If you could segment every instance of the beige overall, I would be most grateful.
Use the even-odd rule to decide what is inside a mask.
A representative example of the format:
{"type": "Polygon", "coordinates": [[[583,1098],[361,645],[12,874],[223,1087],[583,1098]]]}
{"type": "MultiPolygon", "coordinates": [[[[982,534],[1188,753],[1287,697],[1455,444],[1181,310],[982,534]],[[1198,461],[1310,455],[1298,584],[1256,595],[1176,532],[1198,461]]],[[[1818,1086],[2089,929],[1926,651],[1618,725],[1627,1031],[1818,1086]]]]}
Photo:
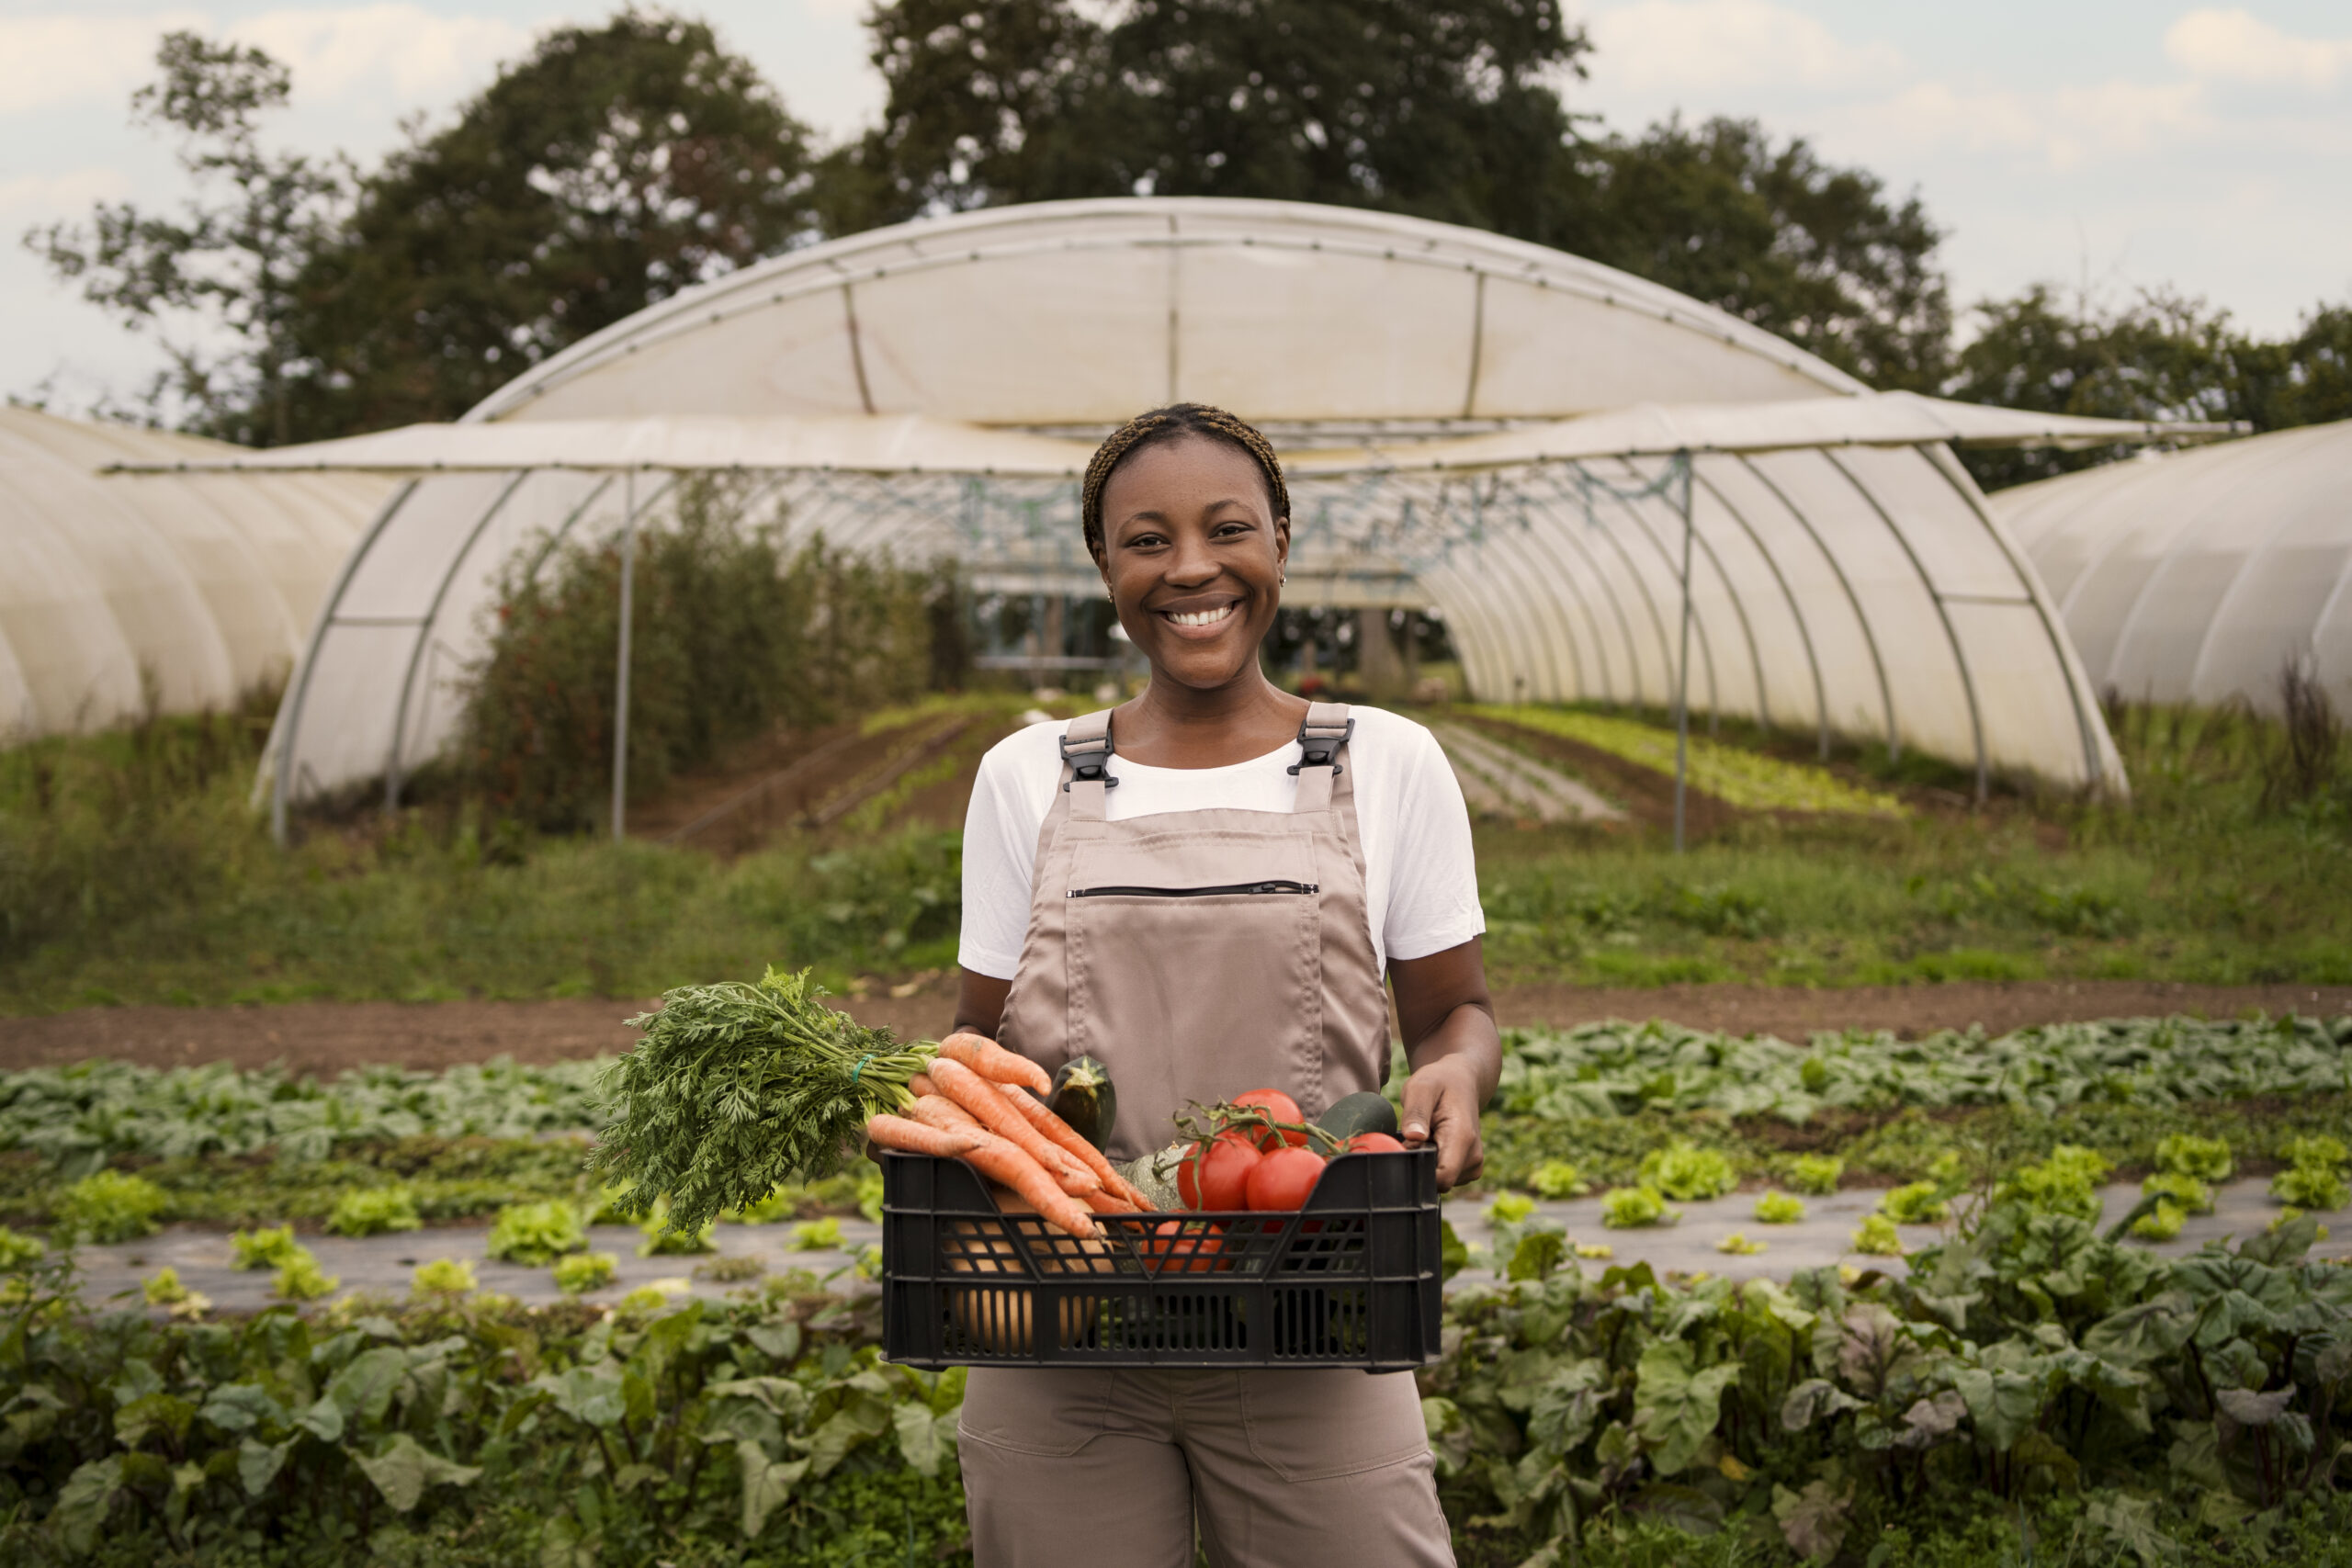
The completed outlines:
{"type": "MultiPolygon", "coordinates": [[[[1266,1086],[1288,1091],[1310,1118],[1344,1094],[1382,1087],[1389,1056],[1386,998],[1369,935],[1343,706],[1315,704],[1306,716],[1295,811],[1288,815],[1223,808],[1106,821],[1105,791],[1114,785],[1106,712],[1072,721],[1064,739],[1064,784],[1041,829],[1028,930],[1000,1029],[1000,1041],[1049,1069],[1080,1054],[1105,1063],[1119,1094],[1112,1157],[1127,1159],[1173,1142],[1178,1111],[1266,1086]]],[[[1453,1562],[1412,1376],[1351,1371],[1032,1370],[974,1368],[962,1411],[960,1452],[978,1568],[1191,1568],[1195,1531],[1219,1568],[1416,1568],[1453,1562]]]]}

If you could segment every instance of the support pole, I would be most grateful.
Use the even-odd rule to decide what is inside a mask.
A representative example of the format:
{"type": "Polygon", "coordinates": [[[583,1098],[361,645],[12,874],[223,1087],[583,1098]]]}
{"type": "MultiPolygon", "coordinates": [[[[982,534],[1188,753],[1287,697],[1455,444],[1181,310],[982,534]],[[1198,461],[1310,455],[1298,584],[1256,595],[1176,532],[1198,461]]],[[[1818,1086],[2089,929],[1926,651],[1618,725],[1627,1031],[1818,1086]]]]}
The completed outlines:
{"type": "Polygon", "coordinates": [[[1691,581],[1693,536],[1692,509],[1692,458],[1687,448],[1674,455],[1669,480],[1679,479],[1679,509],[1684,531],[1679,580],[1681,609],[1675,701],[1676,760],[1673,838],[1677,855],[1685,851],[1689,723],[1688,705],[1690,660],[1692,617],[1691,581]]]}
{"type": "Polygon", "coordinates": [[[616,691],[616,723],[611,812],[613,839],[616,844],[624,840],[627,796],[627,763],[629,726],[629,697],[636,520],[635,486],[636,472],[632,468],[625,473],[624,511],[620,564],[616,691]]]}

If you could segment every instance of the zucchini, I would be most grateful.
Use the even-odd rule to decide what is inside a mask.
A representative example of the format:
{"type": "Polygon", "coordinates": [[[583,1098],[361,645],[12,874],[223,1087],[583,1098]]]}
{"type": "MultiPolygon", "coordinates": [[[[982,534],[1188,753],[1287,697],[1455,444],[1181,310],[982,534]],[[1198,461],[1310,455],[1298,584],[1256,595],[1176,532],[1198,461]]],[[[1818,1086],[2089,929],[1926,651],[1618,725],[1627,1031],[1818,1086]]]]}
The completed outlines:
{"type": "Polygon", "coordinates": [[[1342,1140],[1360,1133],[1377,1132],[1395,1137],[1399,1130],[1396,1109],[1382,1093],[1362,1091],[1346,1096],[1329,1107],[1317,1121],[1317,1125],[1342,1140]]]}
{"type": "Polygon", "coordinates": [[[1047,1105],[1054,1112],[1098,1150],[1106,1148],[1114,1130],[1116,1112],[1116,1094],[1107,1068],[1095,1058],[1081,1055],[1063,1064],[1055,1073],[1047,1105]]]}

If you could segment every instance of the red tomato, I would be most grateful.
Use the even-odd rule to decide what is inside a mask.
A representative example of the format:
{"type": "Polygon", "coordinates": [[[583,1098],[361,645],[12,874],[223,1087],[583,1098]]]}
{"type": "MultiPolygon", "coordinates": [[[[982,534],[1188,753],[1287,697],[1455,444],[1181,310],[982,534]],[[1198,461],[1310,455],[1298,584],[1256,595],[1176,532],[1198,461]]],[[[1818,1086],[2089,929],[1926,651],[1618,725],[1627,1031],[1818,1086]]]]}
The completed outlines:
{"type": "Polygon", "coordinates": [[[1302,1208],[1319,1179],[1325,1163],[1322,1156],[1306,1148],[1286,1147],[1262,1156],[1250,1171],[1246,1183],[1248,1205],[1251,1211],[1290,1212],[1302,1208]]]}
{"type": "MultiPolygon", "coordinates": [[[[1278,1122],[1299,1123],[1306,1120],[1294,1098],[1277,1089],[1261,1089],[1238,1096],[1232,1101],[1235,1105],[1260,1110],[1278,1122]]],[[[1261,1131],[1258,1136],[1259,1146],[1270,1152],[1282,1144],[1303,1145],[1308,1142],[1308,1134],[1302,1131],[1286,1131],[1278,1134],[1261,1131]]]]}
{"type": "Polygon", "coordinates": [[[1196,1221],[1169,1220],[1155,1226],[1152,1238],[1145,1243],[1144,1254],[1154,1273],[1197,1272],[1217,1271],[1226,1266],[1221,1258],[1222,1240],[1215,1227],[1196,1221]]]}
{"type": "Polygon", "coordinates": [[[1384,1153],[1407,1152],[1405,1146],[1396,1137],[1378,1132],[1365,1132],[1352,1135],[1343,1143],[1341,1153],[1384,1153]]]}
{"type": "Polygon", "coordinates": [[[1221,1133],[1206,1148],[1188,1155],[1178,1169],[1177,1186],[1186,1204],[1195,1210],[1238,1211],[1246,1208],[1246,1182],[1250,1172],[1262,1158],[1258,1148],[1238,1132],[1221,1133]]]}

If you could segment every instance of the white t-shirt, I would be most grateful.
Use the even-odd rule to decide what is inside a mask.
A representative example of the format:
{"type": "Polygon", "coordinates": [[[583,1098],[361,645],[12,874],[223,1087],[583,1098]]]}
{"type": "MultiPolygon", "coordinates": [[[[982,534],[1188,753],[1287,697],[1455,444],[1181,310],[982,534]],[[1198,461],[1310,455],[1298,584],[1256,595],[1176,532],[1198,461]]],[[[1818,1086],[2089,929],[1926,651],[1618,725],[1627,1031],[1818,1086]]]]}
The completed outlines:
{"type": "MultiPolygon", "coordinates": [[[[1484,933],[1469,821],[1456,778],[1433,736],[1423,726],[1385,710],[1351,705],[1356,727],[1342,764],[1350,770],[1365,869],[1369,931],[1377,962],[1422,957],[1456,946],[1484,933]]],[[[1028,922],[1038,836],[1060,784],[1062,720],[1032,724],[991,748],[980,765],[969,806],[963,848],[963,904],[958,963],[975,973],[1010,981],[1015,973],[1028,922]]],[[[1110,770],[1120,783],[1105,795],[1111,820],[1221,807],[1289,814],[1295,809],[1301,750],[1295,739],[1278,750],[1241,763],[1209,769],[1151,768],[1114,755],[1110,770]]]]}

